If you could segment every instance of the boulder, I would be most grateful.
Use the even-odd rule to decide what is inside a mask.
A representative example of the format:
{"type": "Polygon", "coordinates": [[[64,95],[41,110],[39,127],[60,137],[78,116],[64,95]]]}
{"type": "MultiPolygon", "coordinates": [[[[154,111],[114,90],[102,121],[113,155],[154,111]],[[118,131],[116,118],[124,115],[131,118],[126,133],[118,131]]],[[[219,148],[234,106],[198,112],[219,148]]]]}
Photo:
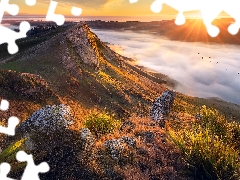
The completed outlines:
{"type": "Polygon", "coordinates": [[[105,147],[108,151],[110,155],[113,159],[118,161],[122,156],[124,152],[125,149],[126,151],[126,146],[133,148],[137,147],[136,146],[136,141],[135,139],[131,137],[124,136],[119,139],[115,139],[107,140],[104,144],[105,147]]]}
{"type": "Polygon", "coordinates": [[[35,160],[36,164],[45,161],[49,164],[50,168],[49,172],[42,175],[40,179],[57,179],[98,179],[96,174],[82,164],[90,157],[91,150],[94,144],[95,140],[89,129],[84,128],[79,131],[70,130],[70,126],[74,123],[74,119],[72,115],[68,106],[62,104],[60,105],[55,105],[51,106],[49,105],[33,113],[34,114],[21,124],[16,130],[16,136],[13,138],[28,138],[22,148],[29,154],[31,153],[36,158],[35,160]]]}
{"type": "Polygon", "coordinates": [[[110,155],[113,159],[118,160],[120,159],[121,155],[123,152],[124,148],[123,144],[120,140],[116,139],[112,139],[107,141],[104,143],[104,145],[109,152],[110,155]]]}
{"type": "Polygon", "coordinates": [[[36,111],[26,120],[20,124],[20,125],[16,130],[16,135],[21,138],[27,138],[25,145],[25,149],[28,151],[33,151],[38,150],[47,151],[53,147],[62,144],[67,138],[69,133],[70,134],[68,129],[70,125],[72,125],[74,121],[68,106],[62,104],[60,105],[55,105],[51,106],[49,105],[36,111]]]}
{"type": "Polygon", "coordinates": [[[174,92],[169,90],[168,90],[164,92],[161,97],[157,98],[154,103],[150,111],[150,115],[152,120],[158,122],[162,122],[164,119],[164,117],[168,116],[173,105],[174,101],[174,92]]]}

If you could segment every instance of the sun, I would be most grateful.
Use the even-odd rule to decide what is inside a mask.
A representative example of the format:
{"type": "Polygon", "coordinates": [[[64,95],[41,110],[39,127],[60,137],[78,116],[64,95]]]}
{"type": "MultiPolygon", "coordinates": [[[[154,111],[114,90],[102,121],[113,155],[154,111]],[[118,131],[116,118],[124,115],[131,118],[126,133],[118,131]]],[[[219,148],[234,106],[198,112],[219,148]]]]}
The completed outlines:
{"type": "Polygon", "coordinates": [[[234,0],[230,1],[222,0],[181,0],[182,1],[176,0],[155,0],[151,5],[151,9],[154,13],[158,13],[162,11],[162,7],[164,3],[165,4],[173,8],[178,11],[178,14],[174,22],[178,25],[183,25],[186,21],[186,19],[184,15],[184,12],[193,11],[200,11],[203,21],[210,36],[214,37],[218,36],[218,35],[220,31],[218,27],[213,25],[212,22],[219,17],[219,16],[223,11],[225,12],[235,19],[237,22],[230,25],[228,29],[229,33],[233,34],[237,33],[240,27],[240,12],[237,7],[240,7],[240,1],[234,0]]]}

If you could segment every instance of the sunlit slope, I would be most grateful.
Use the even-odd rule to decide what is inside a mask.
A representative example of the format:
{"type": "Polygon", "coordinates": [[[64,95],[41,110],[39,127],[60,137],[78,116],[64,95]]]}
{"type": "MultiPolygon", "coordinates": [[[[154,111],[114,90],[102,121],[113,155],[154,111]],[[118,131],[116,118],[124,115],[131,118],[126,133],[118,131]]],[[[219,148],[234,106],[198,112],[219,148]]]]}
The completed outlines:
{"type": "Polygon", "coordinates": [[[151,81],[142,75],[148,74],[139,69],[138,72],[133,70],[131,65],[127,64],[121,57],[111,50],[99,40],[97,36],[91,32],[87,25],[78,25],[52,37],[47,41],[36,45],[9,59],[4,63],[0,64],[0,69],[5,70],[11,70],[23,73],[29,73],[39,75],[47,82],[54,93],[58,96],[62,103],[79,105],[73,110],[77,113],[79,107],[87,109],[95,108],[105,108],[119,116],[124,117],[133,113],[147,115],[153,100],[161,94],[167,88],[156,82],[161,82],[161,80],[153,77],[151,81]]]}
{"type": "MultiPolygon", "coordinates": [[[[60,30],[55,30],[49,35],[47,40],[41,41],[30,46],[14,56],[2,56],[1,60],[0,69],[5,70],[11,70],[23,73],[27,73],[39,75],[47,82],[49,87],[57,98],[59,102],[70,105],[76,118],[82,119],[84,112],[95,108],[104,109],[104,108],[120,117],[127,117],[133,114],[144,116],[149,116],[149,109],[156,98],[160,96],[162,92],[166,89],[166,82],[152,73],[150,74],[138,67],[133,66],[128,63],[128,60],[114,52],[99,39],[96,34],[92,33],[86,24],[68,25],[60,30]]],[[[194,98],[176,92],[176,99],[174,109],[177,112],[187,112],[191,114],[197,113],[201,106],[205,104],[210,107],[214,107],[227,116],[239,119],[239,106],[224,102],[220,102],[216,100],[208,100],[200,98],[194,98]]],[[[44,101],[40,103],[30,99],[32,103],[44,105],[50,102],[44,101]]],[[[22,43],[29,43],[28,39],[24,39],[22,43]]],[[[12,101],[16,100],[12,96],[12,101]]]]}

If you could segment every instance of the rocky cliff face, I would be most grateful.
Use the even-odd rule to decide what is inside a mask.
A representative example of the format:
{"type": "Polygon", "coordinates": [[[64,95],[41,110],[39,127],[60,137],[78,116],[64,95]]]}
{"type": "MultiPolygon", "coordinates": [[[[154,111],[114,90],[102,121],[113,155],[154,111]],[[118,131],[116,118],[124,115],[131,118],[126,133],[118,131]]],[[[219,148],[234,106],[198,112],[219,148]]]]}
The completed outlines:
{"type": "Polygon", "coordinates": [[[86,24],[82,23],[81,23],[77,25],[71,30],[66,34],[67,40],[71,42],[72,47],[75,48],[76,53],[79,55],[84,62],[85,63],[92,65],[97,66],[99,61],[98,58],[99,58],[96,52],[96,46],[94,46],[94,41],[91,40],[96,37],[94,34],[92,38],[90,34],[89,33],[89,28],[86,24]]]}

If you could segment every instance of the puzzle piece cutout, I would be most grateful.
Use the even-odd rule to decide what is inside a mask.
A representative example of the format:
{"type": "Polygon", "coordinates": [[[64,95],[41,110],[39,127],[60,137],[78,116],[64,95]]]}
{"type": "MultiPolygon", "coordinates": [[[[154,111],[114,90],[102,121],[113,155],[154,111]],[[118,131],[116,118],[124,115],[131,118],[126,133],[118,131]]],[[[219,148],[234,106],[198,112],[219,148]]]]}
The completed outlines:
{"type": "MultiPolygon", "coordinates": [[[[8,127],[4,127],[0,126],[0,133],[2,133],[13,136],[15,135],[15,129],[16,127],[19,123],[19,119],[16,117],[13,116],[9,118],[8,121],[8,127]]],[[[0,106],[0,110],[4,111],[8,110],[9,106],[9,102],[6,100],[2,100],[0,106]]]]}
{"type": "Polygon", "coordinates": [[[46,20],[48,21],[52,21],[56,22],[56,24],[60,26],[61,25],[63,25],[65,21],[65,17],[63,15],[59,14],[55,14],[55,10],[58,4],[58,2],[54,1],[51,0],[50,3],[50,5],[46,16],[46,20]]]}
{"type": "Polygon", "coordinates": [[[129,3],[135,3],[139,1],[137,0],[128,0],[131,2],[129,3]]]}
{"type": "Polygon", "coordinates": [[[10,171],[11,167],[8,163],[7,163],[1,163],[0,166],[0,180],[16,180],[8,177],[7,176],[10,171]]]}
{"type": "Polygon", "coordinates": [[[18,14],[19,10],[19,7],[17,5],[13,4],[9,4],[9,0],[1,0],[0,5],[0,23],[1,23],[3,15],[4,15],[4,12],[8,12],[9,14],[14,16],[18,14]]]}
{"type": "MultiPolygon", "coordinates": [[[[15,41],[18,39],[26,37],[26,34],[29,29],[30,31],[30,24],[27,22],[22,22],[20,25],[19,30],[21,31],[17,32],[16,32],[12,30],[1,25],[0,26],[0,44],[7,43],[8,43],[8,52],[11,54],[16,54],[14,53],[18,52],[18,46],[17,46],[15,41]]],[[[0,23],[1,23],[4,12],[8,12],[11,15],[17,15],[19,11],[19,7],[17,5],[13,4],[9,4],[9,0],[1,0],[0,5],[0,23]]],[[[26,0],[26,3],[29,5],[34,5],[36,0],[26,0]]]]}
{"type": "Polygon", "coordinates": [[[0,26],[0,44],[7,43],[8,43],[8,51],[10,54],[14,54],[18,52],[18,46],[17,46],[15,41],[18,39],[20,39],[26,37],[26,33],[30,30],[30,25],[29,23],[24,21],[25,22],[21,22],[19,29],[21,31],[17,32],[16,32],[8,28],[1,25],[0,26]]]}
{"type": "MultiPolygon", "coordinates": [[[[22,22],[19,27],[20,31],[16,32],[1,25],[0,26],[0,44],[7,43],[8,43],[8,51],[10,54],[14,54],[18,52],[18,46],[17,46],[15,41],[22,38],[26,37],[26,33],[30,30],[30,24],[27,22],[22,22]]],[[[55,10],[58,4],[58,2],[54,1],[51,0],[50,3],[46,17],[47,22],[48,21],[52,21],[56,22],[57,25],[63,25],[65,21],[65,17],[63,15],[59,14],[55,14],[55,10]]],[[[13,4],[9,4],[9,0],[1,0],[0,5],[0,23],[1,23],[4,12],[8,12],[11,15],[17,15],[19,11],[19,7],[17,5],[13,4]]],[[[82,9],[73,6],[71,10],[72,15],[76,16],[80,16],[82,12],[82,9]]],[[[29,6],[33,6],[36,4],[36,0],[25,0],[25,3],[29,6]]]]}
{"type": "MultiPolygon", "coordinates": [[[[219,34],[220,30],[217,26],[212,25],[212,23],[218,16],[222,11],[226,12],[229,15],[233,18],[234,18],[236,22],[230,25],[228,28],[229,33],[233,35],[237,34],[239,30],[240,26],[240,12],[238,8],[240,7],[240,1],[238,0],[233,0],[229,1],[225,0],[210,0],[212,1],[206,0],[156,0],[152,3],[151,8],[151,9],[154,13],[158,13],[161,12],[163,3],[164,4],[166,4],[177,10],[179,12],[176,18],[175,22],[177,25],[181,25],[185,23],[186,22],[186,18],[185,18],[183,13],[189,11],[194,11],[198,10],[200,11],[202,16],[203,22],[205,24],[207,31],[210,36],[215,37],[219,34]]],[[[138,0],[129,0],[130,3],[134,3],[138,2],[138,0]]]]}
{"type": "MultiPolygon", "coordinates": [[[[61,25],[63,25],[65,21],[65,17],[63,15],[59,14],[55,14],[55,10],[58,4],[58,2],[50,0],[50,5],[46,16],[46,20],[48,21],[52,21],[56,22],[56,24],[60,26],[61,25]]],[[[73,6],[71,10],[72,15],[76,16],[80,16],[82,12],[82,9],[77,7],[73,6]]]]}
{"type": "Polygon", "coordinates": [[[8,121],[8,127],[4,127],[0,126],[0,133],[2,133],[13,136],[15,135],[15,129],[16,127],[19,123],[19,119],[16,117],[13,116],[9,118],[8,121]]]}
{"type": "Polygon", "coordinates": [[[29,6],[34,6],[36,4],[36,0],[25,0],[26,4],[29,6]]]}
{"type": "Polygon", "coordinates": [[[8,110],[9,106],[9,102],[8,101],[3,99],[2,101],[1,99],[0,109],[1,111],[5,111],[8,110]]]}
{"type": "Polygon", "coordinates": [[[50,168],[48,164],[46,162],[42,162],[42,163],[36,166],[34,162],[33,157],[31,154],[28,154],[23,151],[19,151],[16,155],[16,159],[21,162],[27,162],[27,165],[22,176],[21,180],[40,180],[38,174],[40,173],[44,173],[48,172],[50,168]]]}

